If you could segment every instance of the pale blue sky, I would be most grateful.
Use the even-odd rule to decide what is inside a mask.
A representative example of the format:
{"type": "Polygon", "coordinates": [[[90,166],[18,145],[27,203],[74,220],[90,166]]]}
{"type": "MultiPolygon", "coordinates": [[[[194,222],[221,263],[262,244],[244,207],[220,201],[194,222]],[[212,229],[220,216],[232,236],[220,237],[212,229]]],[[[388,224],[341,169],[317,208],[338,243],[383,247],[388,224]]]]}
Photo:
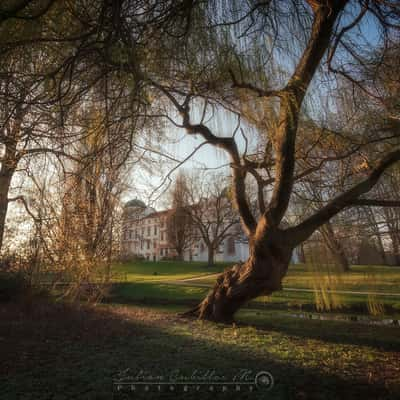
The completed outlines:
{"type": "MultiPolygon", "coordinates": [[[[126,194],[125,199],[136,197],[141,198],[146,202],[156,199],[164,190],[152,191],[158,187],[174,164],[164,165],[160,162],[155,164],[155,169],[147,172],[136,168],[132,171],[132,177],[131,182],[135,185],[126,194]],[[153,196],[149,197],[152,192],[153,196]]],[[[327,117],[321,113],[322,104],[335,108],[334,102],[328,100],[330,96],[326,96],[334,83],[327,81],[325,75],[317,74],[309,90],[308,97],[309,111],[311,110],[313,117],[318,119],[327,117]]],[[[180,160],[185,159],[203,140],[198,136],[189,136],[181,129],[176,128],[171,123],[167,129],[168,137],[174,138],[174,142],[164,146],[170,155],[180,160]]],[[[230,162],[225,153],[209,145],[204,145],[195,155],[182,166],[187,170],[199,168],[217,168],[230,162]]],[[[380,40],[380,35],[375,21],[371,16],[363,20],[362,24],[351,32],[351,39],[358,43],[360,50],[369,50],[377,46],[380,40]]],[[[217,112],[211,127],[216,134],[224,136],[231,135],[236,125],[236,119],[222,112],[217,112]]],[[[239,131],[236,136],[239,148],[243,150],[244,142],[239,131]]],[[[350,21],[349,14],[345,14],[342,19],[342,25],[347,25],[350,21]]],[[[163,200],[150,203],[157,208],[163,207],[163,200]]],[[[283,67],[289,69],[293,69],[294,63],[289,60],[283,67]]],[[[338,56],[343,55],[340,47],[337,52],[338,56]]],[[[224,167],[223,171],[229,172],[229,167],[224,167]]],[[[250,137],[255,135],[250,133],[250,137]]]]}

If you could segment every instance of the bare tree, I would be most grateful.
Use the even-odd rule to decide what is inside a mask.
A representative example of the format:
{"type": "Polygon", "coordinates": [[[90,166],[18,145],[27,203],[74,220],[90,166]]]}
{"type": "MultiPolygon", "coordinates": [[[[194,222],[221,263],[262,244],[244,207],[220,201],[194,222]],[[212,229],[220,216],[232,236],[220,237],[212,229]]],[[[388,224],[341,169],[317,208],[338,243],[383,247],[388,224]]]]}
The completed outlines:
{"type": "MultiPolygon", "coordinates": [[[[382,237],[389,239],[393,256],[393,259],[390,263],[386,258],[386,262],[390,264],[392,261],[396,265],[400,265],[400,208],[396,207],[383,207],[377,210],[376,211],[381,221],[379,225],[380,240],[383,241],[382,237]]],[[[388,173],[384,176],[377,189],[380,197],[400,200],[400,173],[399,168],[392,168],[389,175],[388,173]]]]}
{"type": "Polygon", "coordinates": [[[350,270],[349,262],[346,253],[345,255],[345,250],[341,242],[337,237],[335,233],[334,228],[331,223],[332,222],[327,221],[320,229],[321,233],[325,244],[331,253],[333,257],[336,262],[340,267],[342,271],[346,272],[350,270]]]}
{"type": "Polygon", "coordinates": [[[170,244],[175,250],[179,260],[183,260],[185,251],[190,249],[192,245],[194,232],[193,231],[193,225],[189,215],[190,204],[189,202],[187,176],[181,172],[178,175],[175,181],[170,194],[172,207],[167,216],[166,227],[167,225],[167,239],[170,244]]]}
{"type": "Polygon", "coordinates": [[[24,200],[20,197],[10,198],[11,182],[22,162],[50,152],[57,157],[63,157],[68,156],[63,150],[54,126],[54,121],[48,109],[38,106],[37,102],[41,94],[37,88],[39,84],[35,78],[21,77],[17,71],[24,70],[28,74],[34,75],[41,66],[41,62],[33,61],[21,51],[19,51],[0,64],[0,102],[1,106],[0,117],[0,251],[2,247],[5,223],[9,202],[15,200],[24,200]],[[54,130],[53,140],[49,142],[46,130],[54,130]]]}
{"type": "Polygon", "coordinates": [[[103,284],[109,282],[111,275],[111,264],[116,255],[116,244],[120,240],[116,235],[120,228],[117,224],[119,211],[120,197],[124,188],[125,172],[124,162],[129,155],[129,149],[126,149],[124,138],[120,133],[120,124],[107,125],[108,119],[104,117],[104,108],[96,109],[98,105],[95,101],[92,107],[87,108],[80,117],[80,123],[84,128],[85,133],[75,145],[74,150],[75,160],[60,170],[60,183],[63,187],[60,191],[59,196],[60,206],[54,206],[54,211],[56,218],[51,228],[55,235],[50,240],[49,247],[56,261],[55,266],[72,279],[65,294],[74,298],[79,298],[81,292],[89,287],[92,298],[97,299],[103,292],[103,284]]]}
{"type": "Polygon", "coordinates": [[[239,215],[232,205],[230,188],[228,178],[221,174],[192,174],[188,188],[188,192],[191,205],[188,209],[188,214],[197,234],[199,240],[204,242],[208,251],[208,266],[214,265],[215,254],[218,250],[221,244],[228,238],[235,239],[239,239],[241,235],[240,222],[239,215]]]}

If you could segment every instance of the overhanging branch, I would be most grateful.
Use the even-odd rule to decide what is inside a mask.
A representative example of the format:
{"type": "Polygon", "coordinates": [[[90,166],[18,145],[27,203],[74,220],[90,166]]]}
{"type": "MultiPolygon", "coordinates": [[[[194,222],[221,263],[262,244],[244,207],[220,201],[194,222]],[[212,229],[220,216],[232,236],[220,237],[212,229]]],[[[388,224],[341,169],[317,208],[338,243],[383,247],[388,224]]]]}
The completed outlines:
{"type": "Polygon", "coordinates": [[[388,207],[400,207],[400,200],[389,200],[369,199],[358,199],[351,202],[351,205],[358,206],[369,206],[388,207]]]}
{"type": "Polygon", "coordinates": [[[232,174],[234,193],[234,200],[240,214],[244,228],[249,235],[256,229],[256,221],[251,211],[247,200],[245,179],[246,175],[246,168],[241,164],[241,160],[238,148],[236,143],[234,137],[222,137],[214,134],[209,127],[202,123],[194,124],[190,123],[190,104],[191,96],[188,94],[182,104],[181,104],[168,88],[152,81],[152,85],[165,94],[182,117],[182,127],[186,130],[189,135],[201,135],[206,142],[227,152],[231,160],[232,174]]]}
{"type": "Polygon", "coordinates": [[[266,90],[246,82],[240,82],[236,79],[235,75],[232,70],[229,70],[229,74],[231,75],[232,83],[232,88],[246,89],[251,91],[255,93],[259,97],[280,97],[282,92],[279,90],[266,90]]]}
{"type": "Polygon", "coordinates": [[[293,244],[297,245],[305,240],[317,229],[345,208],[350,206],[354,206],[357,201],[361,202],[367,200],[358,198],[373,188],[385,170],[400,160],[400,149],[398,149],[386,155],[370,173],[369,176],[345,192],[336,197],[314,214],[295,227],[287,229],[286,231],[295,243],[293,244]]]}

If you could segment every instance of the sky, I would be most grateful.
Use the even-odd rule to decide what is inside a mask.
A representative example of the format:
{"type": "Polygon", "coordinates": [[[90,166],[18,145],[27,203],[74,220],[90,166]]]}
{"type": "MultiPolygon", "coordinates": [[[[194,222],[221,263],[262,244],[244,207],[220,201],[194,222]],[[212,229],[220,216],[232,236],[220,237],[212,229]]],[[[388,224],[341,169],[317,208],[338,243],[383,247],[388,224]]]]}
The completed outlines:
{"type": "MultiPolygon", "coordinates": [[[[166,177],[175,167],[180,166],[171,175],[172,181],[179,170],[183,169],[190,175],[191,171],[202,170],[217,171],[227,175],[230,173],[229,162],[229,158],[224,150],[218,149],[211,145],[207,144],[202,145],[204,142],[200,135],[188,135],[185,130],[169,124],[165,130],[165,134],[169,139],[162,145],[162,149],[175,159],[182,161],[187,160],[181,164],[173,162],[166,162],[164,158],[159,158],[160,163],[156,163],[156,169],[152,169],[148,171],[142,168],[137,169],[135,166],[132,170],[130,181],[136,183],[133,187],[125,193],[124,198],[127,201],[133,198],[139,198],[156,209],[160,209],[166,207],[165,194],[165,190],[168,186],[170,180],[166,177]],[[191,157],[191,155],[198,146],[199,148],[191,157]]],[[[214,134],[221,136],[232,136],[237,126],[237,119],[228,117],[226,113],[218,112],[212,123],[207,124],[214,134]]],[[[245,145],[244,139],[239,132],[236,132],[235,138],[240,151],[244,151],[245,145]]],[[[197,122],[195,112],[191,123],[197,122]]],[[[248,139],[251,145],[251,134],[248,139]]],[[[245,129],[245,124],[241,123],[245,129]]]]}
{"type": "MultiPolygon", "coordinates": [[[[172,166],[164,167],[160,163],[155,170],[147,171],[132,170],[131,181],[136,183],[125,195],[126,200],[137,197],[156,208],[162,207],[165,202],[162,197],[166,185],[155,191],[158,186],[163,182],[172,166]]],[[[200,168],[219,169],[229,175],[228,156],[221,150],[216,150],[213,146],[204,145],[187,161],[180,167],[188,171],[200,168]]],[[[308,93],[308,102],[312,117],[317,120],[326,117],[321,111],[324,105],[329,103],[329,107],[335,109],[334,100],[330,101],[330,90],[335,83],[326,79],[326,75],[318,73],[314,79],[308,93]]],[[[176,128],[171,124],[167,129],[167,136],[173,139],[170,144],[164,146],[170,155],[180,160],[184,160],[202,141],[199,136],[189,136],[181,129],[176,128]]],[[[377,46],[381,39],[380,33],[375,20],[371,17],[365,17],[360,25],[349,33],[347,37],[358,45],[358,50],[369,50],[377,46]]],[[[232,135],[238,121],[222,112],[216,112],[213,122],[209,125],[218,135],[223,136],[232,135]]],[[[346,25],[351,21],[349,11],[343,15],[341,25],[346,25]]],[[[292,69],[294,64],[282,58],[281,62],[283,68],[292,69]]],[[[236,137],[239,148],[244,150],[244,141],[239,133],[236,137]]],[[[343,49],[339,47],[337,51],[337,57],[344,57],[343,49]]],[[[359,10],[347,10],[353,12],[358,15],[359,10]]],[[[197,118],[195,111],[194,120],[197,118]]],[[[164,182],[168,183],[168,179],[164,182]]],[[[254,137],[254,134],[249,136],[254,137]]]]}

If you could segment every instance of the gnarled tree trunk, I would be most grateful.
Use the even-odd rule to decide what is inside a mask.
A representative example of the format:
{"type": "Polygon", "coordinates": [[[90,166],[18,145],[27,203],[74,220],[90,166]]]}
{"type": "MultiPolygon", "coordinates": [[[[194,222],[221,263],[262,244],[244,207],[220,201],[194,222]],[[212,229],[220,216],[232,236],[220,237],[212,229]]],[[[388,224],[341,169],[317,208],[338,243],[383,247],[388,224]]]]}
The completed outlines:
{"type": "Polygon", "coordinates": [[[250,255],[248,260],[242,264],[238,264],[224,271],[218,278],[216,284],[204,300],[194,309],[185,314],[186,315],[219,322],[231,323],[237,310],[249,301],[261,295],[268,295],[282,288],[281,281],[286,274],[293,250],[293,247],[288,247],[277,239],[269,239],[265,240],[262,238],[257,239],[253,238],[250,241],[250,255]]]}

